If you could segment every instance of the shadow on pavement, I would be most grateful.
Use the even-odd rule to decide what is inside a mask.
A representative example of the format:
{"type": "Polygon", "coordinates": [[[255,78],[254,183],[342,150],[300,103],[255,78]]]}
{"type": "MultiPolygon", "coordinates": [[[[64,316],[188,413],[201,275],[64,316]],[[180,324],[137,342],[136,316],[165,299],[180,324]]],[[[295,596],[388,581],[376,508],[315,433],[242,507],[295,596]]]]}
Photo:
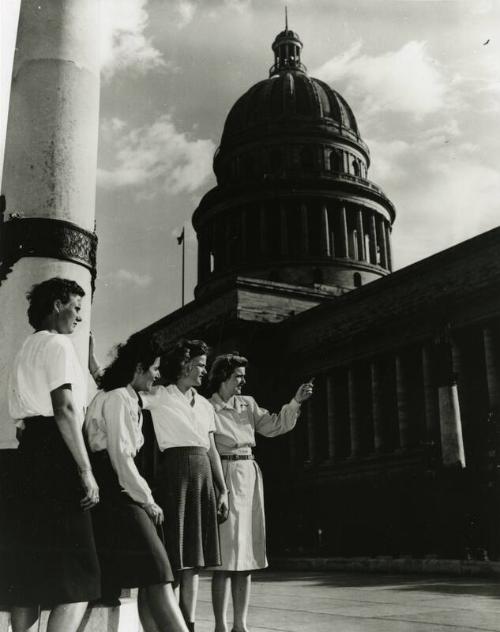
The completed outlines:
{"type": "Polygon", "coordinates": [[[479,577],[469,578],[465,577],[441,576],[437,577],[417,575],[371,574],[332,572],[310,572],[265,570],[252,573],[252,581],[256,583],[277,582],[292,582],[309,585],[312,589],[314,585],[343,588],[366,588],[377,587],[383,590],[390,590],[420,592],[455,595],[481,596],[495,598],[500,598],[500,578],[494,577],[489,578],[479,577]]]}

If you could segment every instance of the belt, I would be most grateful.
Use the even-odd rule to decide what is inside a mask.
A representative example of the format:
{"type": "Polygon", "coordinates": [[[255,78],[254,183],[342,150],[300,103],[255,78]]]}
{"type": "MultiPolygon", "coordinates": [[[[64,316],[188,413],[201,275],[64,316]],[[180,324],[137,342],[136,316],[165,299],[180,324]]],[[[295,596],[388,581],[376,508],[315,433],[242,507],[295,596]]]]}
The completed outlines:
{"type": "Polygon", "coordinates": [[[243,455],[234,454],[230,455],[220,455],[221,460],[231,460],[229,461],[238,460],[254,460],[254,457],[255,458],[253,454],[245,454],[243,455]]]}

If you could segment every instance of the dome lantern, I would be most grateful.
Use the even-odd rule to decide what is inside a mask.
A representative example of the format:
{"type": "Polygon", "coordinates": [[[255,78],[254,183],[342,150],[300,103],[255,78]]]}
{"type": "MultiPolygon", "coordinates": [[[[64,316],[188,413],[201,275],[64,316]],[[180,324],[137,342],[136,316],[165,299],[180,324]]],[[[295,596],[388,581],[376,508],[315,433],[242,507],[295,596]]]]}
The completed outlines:
{"type": "Polygon", "coordinates": [[[293,70],[306,72],[306,67],[301,63],[300,56],[303,45],[298,34],[288,29],[287,9],[285,7],[285,30],[279,33],[276,37],[272,45],[272,49],[275,56],[275,61],[269,72],[270,76],[274,76],[284,71],[293,70]]]}

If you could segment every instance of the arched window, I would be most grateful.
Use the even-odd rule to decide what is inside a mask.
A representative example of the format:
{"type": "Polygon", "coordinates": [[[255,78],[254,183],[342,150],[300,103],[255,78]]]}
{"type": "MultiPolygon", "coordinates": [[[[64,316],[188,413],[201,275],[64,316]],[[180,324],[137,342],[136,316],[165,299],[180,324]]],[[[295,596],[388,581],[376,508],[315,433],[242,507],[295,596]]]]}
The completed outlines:
{"type": "Polygon", "coordinates": [[[355,176],[359,176],[360,174],[360,168],[359,161],[355,159],[352,162],[353,172],[355,176]]]}
{"type": "Polygon", "coordinates": [[[334,172],[343,172],[343,161],[342,152],[339,150],[334,150],[330,152],[330,170],[334,172]]]}
{"type": "Polygon", "coordinates": [[[359,272],[355,272],[353,276],[354,286],[356,288],[358,288],[362,286],[362,280],[361,275],[359,272]]]}

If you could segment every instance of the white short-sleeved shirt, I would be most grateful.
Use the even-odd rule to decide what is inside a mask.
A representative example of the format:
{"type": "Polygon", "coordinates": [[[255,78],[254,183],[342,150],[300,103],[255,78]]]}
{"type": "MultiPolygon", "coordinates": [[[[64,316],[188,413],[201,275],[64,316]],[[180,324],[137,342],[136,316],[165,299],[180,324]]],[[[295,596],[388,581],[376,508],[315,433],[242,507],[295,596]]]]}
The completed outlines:
{"type": "Polygon", "coordinates": [[[160,450],[177,447],[202,447],[208,450],[210,446],[209,433],[215,431],[215,416],[213,407],[207,399],[197,393],[194,389],[189,389],[184,395],[177,386],[172,384],[166,387],[160,386],[154,388],[151,393],[141,393],[144,407],[151,410],[156,437],[160,450]]]}
{"type": "Polygon", "coordinates": [[[71,384],[75,410],[82,425],[84,418],[84,409],[86,402],[86,386],[83,374],[76,352],[70,339],[64,335],[43,330],[32,334],[25,340],[15,359],[9,379],[8,398],[10,416],[17,422],[28,417],[39,416],[49,417],[54,415],[50,393],[64,384],[71,384]]]}

